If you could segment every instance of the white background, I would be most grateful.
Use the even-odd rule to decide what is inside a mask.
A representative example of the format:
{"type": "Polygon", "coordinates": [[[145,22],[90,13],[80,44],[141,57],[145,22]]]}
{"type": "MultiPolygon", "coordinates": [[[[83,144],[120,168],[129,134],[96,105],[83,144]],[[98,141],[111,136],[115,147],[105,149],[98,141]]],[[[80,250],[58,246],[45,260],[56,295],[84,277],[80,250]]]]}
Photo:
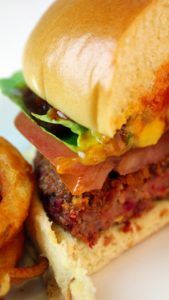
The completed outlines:
{"type": "MultiPolygon", "coordinates": [[[[22,63],[22,55],[25,42],[34,25],[35,25],[42,14],[46,9],[53,1],[51,0],[0,0],[0,77],[7,76],[11,75],[14,72],[21,69],[22,63]]],[[[4,122],[0,121],[0,135],[6,136],[11,142],[17,146],[22,150],[25,145],[25,141],[12,125],[13,120],[12,119],[13,115],[17,113],[17,109],[14,105],[10,104],[5,99],[1,97],[0,100],[0,105],[1,119],[3,116],[3,121],[4,122]]]]}
{"type": "MultiPolygon", "coordinates": [[[[145,242],[129,251],[111,264],[101,272],[94,276],[94,282],[97,287],[97,300],[169,300],[169,227],[158,234],[150,238],[145,242]]],[[[29,33],[41,14],[52,1],[48,0],[0,0],[0,77],[8,75],[21,68],[21,62],[23,47],[26,39],[29,33]]],[[[14,116],[17,112],[17,108],[13,105],[4,97],[0,95],[0,134],[12,141],[19,149],[24,150],[28,144],[21,135],[17,132],[12,124],[14,116]]],[[[25,297],[23,290],[17,298],[17,300],[22,299],[42,299],[40,290],[36,289],[34,284],[32,287],[28,285],[28,289],[31,293],[25,297]],[[36,292],[40,295],[38,298],[36,292]]],[[[14,296],[10,296],[10,299],[14,299],[14,296]]]]}

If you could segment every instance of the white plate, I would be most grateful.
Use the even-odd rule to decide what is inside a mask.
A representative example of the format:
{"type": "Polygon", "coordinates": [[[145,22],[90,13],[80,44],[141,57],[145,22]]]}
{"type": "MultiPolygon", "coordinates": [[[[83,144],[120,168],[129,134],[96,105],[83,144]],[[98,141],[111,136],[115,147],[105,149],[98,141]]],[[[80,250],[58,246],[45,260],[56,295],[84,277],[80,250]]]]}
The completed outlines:
{"type": "MultiPolygon", "coordinates": [[[[97,300],[169,300],[169,228],[166,228],[140,245],[129,251],[114,261],[107,267],[92,278],[97,288],[97,300]]],[[[0,77],[7,75],[20,68],[21,63],[21,55],[24,42],[29,32],[42,12],[52,1],[50,0],[31,0],[27,1],[19,0],[0,0],[0,77]]],[[[13,120],[18,110],[15,106],[2,96],[0,96],[0,135],[4,136],[16,145],[22,152],[30,145],[17,131],[13,125],[13,120]]],[[[20,300],[24,299],[29,300],[37,299],[41,300],[46,298],[43,286],[40,280],[35,281],[27,284],[18,291],[13,291],[7,298],[20,300]]]]}

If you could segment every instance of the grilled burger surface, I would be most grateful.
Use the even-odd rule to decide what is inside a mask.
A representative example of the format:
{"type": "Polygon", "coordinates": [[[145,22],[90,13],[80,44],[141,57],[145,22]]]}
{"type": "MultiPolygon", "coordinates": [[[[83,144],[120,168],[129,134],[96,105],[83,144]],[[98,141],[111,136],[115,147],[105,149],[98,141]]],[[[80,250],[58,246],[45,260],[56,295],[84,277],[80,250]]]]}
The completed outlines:
{"type": "Polygon", "coordinates": [[[22,109],[15,121],[16,127],[38,150],[34,164],[41,201],[35,196],[30,214],[31,234],[47,257],[65,298],[80,299],[94,299],[92,285],[86,288],[87,278],[83,275],[88,273],[91,268],[93,272],[107,264],[110,260],[156,231],[168,223],[169,201],[161,201],[169,196],[169,33],[168,29],[169,9],[167,1],[109,0],[78,0],[67,1],[62,0],[54,2],[38,23],[27,41],[23,57],[23,72],[16,73],[11,78],[0,80],[0,90],[22,109]],[[126,232],[137,223],[142,223],[140,231],[126,232]],[[103,241],[108,232],[111,236],[110,243],[105,245],[103,241]],[[57,229],[62,237],[64,242],[59,244],[57,229]],[[168,213],[161,217],[164,208],[168,213]],[[67,249],[71,239],[71,250],[67,249]],[[85,270],[81,268],[85,259],[85,270]],[[70,238],[69,231],[76,239],[70,238]]]}
{"type": "MultiPolygon", "coordinates": [[[[121,224],[125,227],[132,217],[139,217],[145,212],[149,211],[153,206],[156,200],[160,200],[169,195],[169,146],[167,143],[169,134],[167,131],[158,143],[154,146],[129,151],[123,156],[111,158],[113,163],[113,170],[108,173],[103,185],[101,188],[87,191],[77,195],[73,195],[63,181],[61,176],[57,173],[56,169],[43,155],[38,152],[34,162],[35,170],[41,199],[45,209],[51,219],[68,231],[74,236],[91,246],[95,244],[103,231],[116,224],[121,224]]],[[[24,93],[25,104],[30,112],[37,113],[41,115],[45,114],[49,109],[53,109],[47,102],[38,97],[28,89],[24,93]]],[[[39,125],[49,130],[52,134],[60,133],[60,136],[66,134],[65,127],[54,124],[48,124],[39,120],[39,125]]],[[[55,110],[55,117],[68,119],[62,112],[55,110]]],[[[123,128],[118,134],[125,139],[123,128]]],[[[92,180],[97,181],[97,178],[94,174],[92,180]]]]}
{"type": "MultiPolygon", "coordinates": [[[[136,148],[127,152],[121,156],[111,158],[110,168],[106,170],[104,183],[99,188],[93,189],[86,187],[87,192],[78,193],[78,195],[73,194],[62,179],[62,175],[58,173],[55,167],[51,164],[47,158],[38,152],[34,162],[35,169],[41,200],[42,200],[46,211],[51,219],[73,235],[91,246],[95,244],[103,231],[115,224],[119,223],[123,226],[133,217],[138,217],[152,208],[156,200],[160,200],[169,195],[169,134],[167,130],[160,140],[156,145],[147,147],[140,149],[136,148]]],[[[56,118],[69,119],[61,111],[54,110],[52,106],[29,90],[28,88],[24,94],[24,99],[27,109],[32,113],[43,115],[51,108],[56,118]]],[[[62,135],[69,134],[65,127],[59,125],[38,121],[39,125],[53,134],[58,134],[62,135]]],[[[117,134],[125,141],[125,131],[123,127],[117,134]]],[[[95,183],[99,179],[92,170],[91,178],[95,183]]],[[[73,172],[79,172],[78,169],[73,172]]],[[[79,165],[81,169],[83,165],[79,165]]]]}
{"type": "Polygon", "coordinates": [[[156,200],[160,200],[169,195],[169,156],[157,164],[151,164],[148,166],[135,173],[124,176],[120,176],[117,172],[111,172],[105,182],[101,190],[97,190],[85,193],[79,196],[73,196],[62,181],[52,165],[42,155],[38,153],[35,160],[35,168],[39,190],[46,211],[53,221],[59,224],[65,229],[71,232],[72,235],[82,240],[91,246],[95,244],[102,232],[112,226],[113,224],[120,223],[124,225],[128,221],[133,217],[140,217],[142,213],[147,211],[152,208],[156,200]]]}

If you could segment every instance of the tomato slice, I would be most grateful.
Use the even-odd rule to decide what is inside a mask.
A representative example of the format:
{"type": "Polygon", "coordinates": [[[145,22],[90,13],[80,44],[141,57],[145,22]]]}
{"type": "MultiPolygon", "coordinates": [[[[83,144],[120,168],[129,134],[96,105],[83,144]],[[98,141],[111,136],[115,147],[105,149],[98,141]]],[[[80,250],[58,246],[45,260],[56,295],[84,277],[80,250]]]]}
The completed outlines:
{"type": "Polygon", "coordinates": [[[53,164],[63,181],[71,192],[72,194],[77,195],[89,191],[96,189],[101,189],[104,182],[108,174],[112,169],[114,164],[114,160],[112,158],[107,160],[103,163],[93,166],[88,166],[84,165],[77,161],[77,155],[70,150],[62,143],[56,139],[46,132],[24,114],[20,113],[15,120],[15,124],[17,128],[37,149],[42,154],[53,164]],[[63,161],[61,165],[60,159],[63,161]]]}

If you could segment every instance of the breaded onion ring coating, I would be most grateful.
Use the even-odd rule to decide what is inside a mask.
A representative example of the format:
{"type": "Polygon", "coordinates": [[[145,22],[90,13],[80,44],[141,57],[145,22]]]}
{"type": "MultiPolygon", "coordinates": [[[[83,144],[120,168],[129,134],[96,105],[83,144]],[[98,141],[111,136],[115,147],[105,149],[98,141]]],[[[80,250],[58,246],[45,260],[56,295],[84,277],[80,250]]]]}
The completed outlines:
{"type": "Polygon", "coordinates": [[[32,266],[27,267],[13,268],[5,268],[2,270],[8,274],[9,274],[12,283],[21,283],[25,281],[25,280],[29,280],[37,277],[41,275],[47,270],[49,265],[48,262],[47,258],[43,257],[40,257],[40,259],[38,263],[32,266]]]}
{"type": "Polygon", "coordinates": [[[0,249],[0,269],[4,267],[15,267],[21,258],[23,254],[24,246],[24,234],[22,230],[17,236],[6,245],[0,249]]]}
{"type": "Polygon", "coordinates": [[[41,275],[47,270],[48,266],[48,261],[46,258],[42,257],[41,256],[39,263],[33,266],[27,267],[16,268],[12,268],[8,267],[9,268],[3,267],[5,268],[0,268],[0,297],[4,297],[10,290],[11,286],[11,284],[19,283],[20,284],[24,282],[26,280],[32,279],[41,275]]]}
{"type": "Polygon", "coordinates": [[[5,246],[0,249],[0,297],[4,297],[10,290],[11,286],[11,280],[9,275],[4,269],[8,268],[12,268],[16,266],[22,256],[24,248],[24,235],[22,230],[16,237],[5,246]]]}
{"type": "Polygon", "coordinates": [[[8,142],[4,138],[0,138],[0,190],[1,194],[0,209],[0,248],[2,247],[15,237],[20,230],[28,214],[30,203],[31,201],[34,184],[31,166],[27,163],[18,151],[8,142]]]}

